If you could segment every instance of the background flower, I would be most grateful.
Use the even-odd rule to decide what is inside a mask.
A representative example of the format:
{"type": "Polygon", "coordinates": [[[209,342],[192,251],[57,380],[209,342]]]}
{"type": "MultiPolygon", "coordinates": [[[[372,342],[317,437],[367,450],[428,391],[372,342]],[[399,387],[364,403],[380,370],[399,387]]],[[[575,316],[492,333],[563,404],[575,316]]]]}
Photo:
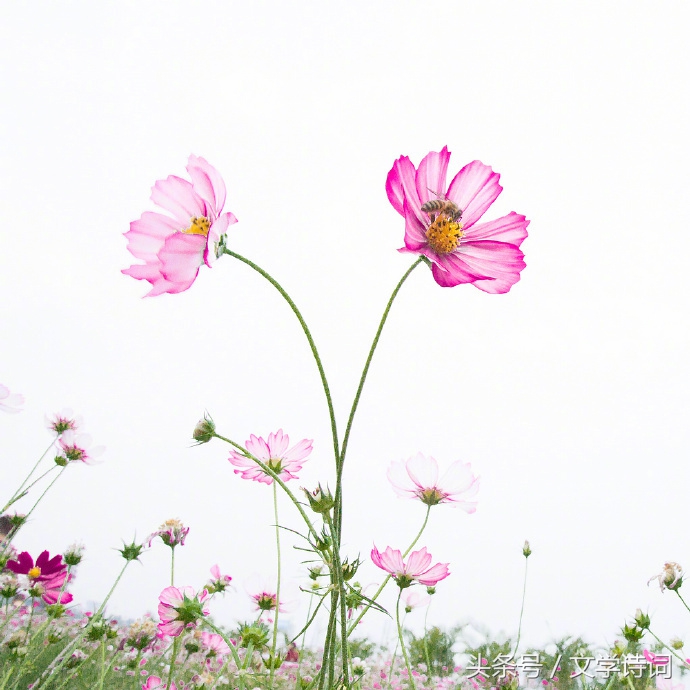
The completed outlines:
{"type": "Polygon", "coordinates": [[[386,190],[391,204],[405,219],[405,246],[398,251],[420,254],[431,260],[433,277],[440,286],[449,287],[464,283],[472,283],[483,291],[491,293],[506,293],[519,279],[521,271],[525,266],[519,246],[527,236],[527,222],[526,217],[513,212],[490,222],[476,224],[503,189],[499,184],[499,174],[477,160],[470,162],[459,171],[446,188],[446,177],[450,153],[445,146],[440,153],[431,152],[423,158],[417,169],[407,156],[400,157],[394,164],[387,177],[386,190]]]}
{"type": "Polygon", "coordinates": [[[407,563],[404,562],[400,551],[387,547],[382,555],[374,545],[371,554],[371,558],[375,565],[389,573],[397,583],[400,588],[408,587],[415,582],[428,586],[433,586],[441,580],[446,578],[450,574],[447,563],[438,563],[430,567],[432,556],[427,551],[425,547],[418,551],[413,551],[409,556],[407,563]]]}
{"type": "Polygon", "coordinates": [[[207,590],[202,590],[197,594],[190,585],[180,588],[171,586],[164,589],[159,596],[158,614],[160,619],[158,629],[160,634],[175,637],[181,634],[185,628],[194,626],[196,622],[200,617],[208,615],[209,611],[200,605],[209,597],[207,590]]]}
{"type": "Polygon", "coordinates": [[[21,407],[25,401],[24,396],[20,394],[12,394],[8,388],[4,384],[0,384],[0,410],[10,414],[14,414],[21,411],[21,407]]]}
{"type": "Polygon", "coordinates": [[[210,267],[215,258],[218,244],[230,225],[238,221],[231,212],[222,213],[226,197],[225,185],[218,171],[203,158],[191,154],[186,168],[192,182],[172,175],[156,182],[152,190],[151,199],[157,205],[171,213],[173,217],[154,212],[144,212],[139,220],[133,221],[128,232],[124,233],[128,240],[128,249],[136,258],[145,261],[122,270],[124,274],[147,281],[153,286],[147,297],[165,293],[177,293],[187,290],[195,280],[202,262],[210,267]]]}
{"type": "Polygon", "coordinates": [[[395,461],[391,463],[387,473],[388,478],[395,491],[400,497],[415,498],[430,506],[442,503],[450,503],[463,509],[468,513],[474,513],[478,502],[469,500],[477,495],[479,487],[479,478],[472,473],[470,463],[453,462],[439,480],[438,464],[434,458],[419,453],[405,461],[395,461]]]}

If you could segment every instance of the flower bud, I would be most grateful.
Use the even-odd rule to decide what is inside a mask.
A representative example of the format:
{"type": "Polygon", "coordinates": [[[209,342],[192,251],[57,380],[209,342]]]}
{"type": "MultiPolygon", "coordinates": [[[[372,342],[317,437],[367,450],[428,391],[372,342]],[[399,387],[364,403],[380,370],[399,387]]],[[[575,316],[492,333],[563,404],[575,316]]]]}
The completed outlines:
{"type": "Polygon", "coordinates": [[[650,617],[642,612],[641,609],[637,609],[635,614],[634,619],[636,625],[643,630],[649,629],[651,622],[650,617]]]}
{"type": "Polygon", "coordinates": [[[427,586],[426,590],[428,595],[434,595],[436,592],[436,587],[432,586],[427,586]]]}
{"type": "Polygon", "coordinates": [[[522,552],[524,557],[527,558],[531,555],[532,551],[528,540],[525,540],[522,552]]]}
{"type": "Polygon", "coordinates": [[[63,555],[63,559],[65,563],[69,566],[74,566],[78,565],[81,561],[83,556],[84,546],[81,544],[76,544],[76,543],[69,546],[66,550],[63,555]]]}
{"type": "Polygon", "coordinates": [[[197,424],[193,432],[192,436],[198,445],[209,442],[215,436],[216,426],[211,417],[205,413],[203,418],[197,424]]]}
{"type": "Polygon", "coordinates": [[[628,642],[637,642],[641,639],[643,635],[643,631],[634,625],[630,626],[626,623],[621,630],[622,634],[628,642]]]}
{"type": "Polygon", "coordinates": [[[347,558],[342,564],[342,569],[343,577],[344,581],[348,581],[352,579],[356,573],[361,563],[360,559],[358,557],[353,563],[349,563],[347,558]]]}
{"type": "Polygon", "coordinates": [[[677,637],[674,637],[670,639],[669,643],[672,648],[677,651],[682,649],[684,645],[684,641],[677,637]]]}
{"type": "Polygon", "coordinates": [[[309,575],[310,579],[316,581],[317,579],[321,574],[322,570],[322,566],[318,565],[320,566],[314,566],[310,568],[309,569],[309,575]]]}
{"type": "Polygon", "coordinates": [[[137,560],[144,549],[144,545],[137,545],[134,541],[130,544],[123,544],[123,549],[119,550],[124,559],[128,561],[137,560]]]}
{"type": "Polygon", "coordinates": [[[328,488],[324,491],[319,483],[319,485],[314,491],[310,492],[306,489],[302,488],[309,502],[311,509],[315,512],[321,514],[326,514],[332,509],[335,503],[334,499],[328,488]]]}

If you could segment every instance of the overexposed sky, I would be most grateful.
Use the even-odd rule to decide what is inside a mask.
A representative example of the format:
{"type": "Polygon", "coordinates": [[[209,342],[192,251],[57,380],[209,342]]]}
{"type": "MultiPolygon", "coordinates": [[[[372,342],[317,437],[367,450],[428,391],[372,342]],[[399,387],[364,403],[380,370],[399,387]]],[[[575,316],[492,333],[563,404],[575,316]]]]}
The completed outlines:
{"type": "MultiPolygon", "coordinates": [[[[383,184],[395,158],[450,147],[450,174],[477,158],[500,172],[504,191],[485,218],[516,211],[531,219],[521,281],[506,295],[490,296],[468,285],[444,290],[420,267],[403,287],[380,342],[353,430],[345,472],[345,554],[365,556],[358,578],[364,585],[381,579],[368,557],[371,546],[405,548],[422,522],[424,506],[395,498],[385,476],[389,463],[425,451],[444,465],[461,458],[483,477],[477,513],[471,516],[443,505],[434,509],[423,542],[453,573],[438,589],[428,622],[448,626],[470,618],[495,631],[515,632],[520,606],[524,539],[533,545],[522,639],[529,645],[568,633],[607,643],[637,607],[649,610],[660,636],[690,631],[675,597],[645,584],[669,559],[688,565],[689,272],[690,230],[687,222],[690,58],[687,47],[688,5],[682,2],[351,2],[87,2],[14,4],[5,10],[0,35],[3,93],[1,105],[0,381],[28,398],[22,415],[0,417],[2,487],[10,494],[49,441],[42,415],[70,406],[82,415],[94,442],[108,447],[98,467],[70,467],[17,539],[22,550],[59,552],[76,539],[88,548],[73,588],[77,601],[101,600],[122,565],[116,550],[124,539],[143,538],[167,518],[178,517],[192,529],[177,557],[177,583],[200,586],[215,562],[234,577],[238,589],[213,609],[223,623],[249,617],[245,579],[274,573],[271,490],[233,475],[223,443],[190,448],[191,431],[205,409],[212,414],[221,433],[239,441],[283,428],[293,440],[314,438],[314,453],[294,487],[334,481],[328,419],[318,376],[299,325],[274,289],[248,268],[226,256],[183,294],[142,299],[149,286],[119,273],[133,262],[121,233],[146,209],[152,183],[171,174],[182,175],[190,152],[207,158],[225,177],[229,209],[240,221],[229,229],[229,246],[272,273],[295,299],[311,328],[329,377],[342,434],[361,368],[388,295],[413,259],[394,251],[403,244],[403,221],[388,203],[383,184]]],[[[125,575],[109,609],[130,618],[155,609],[159,592],[168,583],[168,551],[158,544],[125,575]]],[[[306,578],[286,532],[284,573],[294,591],[306,578]]],[[[371,613],[365,632],[378,640],[387,630],[383,617],[371,613]]],[[[307,612],[303,599],[290,618],[298,631],[307,612]]],[[[281,502],[284,525],[299,526],[289,504],[281,502]]],[[[422,613],[407,620],[419,631],[422,613]]]]}

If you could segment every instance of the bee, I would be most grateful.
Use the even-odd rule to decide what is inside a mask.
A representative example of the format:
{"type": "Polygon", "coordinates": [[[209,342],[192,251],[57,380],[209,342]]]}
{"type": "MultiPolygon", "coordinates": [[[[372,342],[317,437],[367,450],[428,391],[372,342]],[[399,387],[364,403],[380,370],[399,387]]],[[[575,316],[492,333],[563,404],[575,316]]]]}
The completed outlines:
{"type": "Polygon", "coordinates": [[[427,201],[421,206],[421,210],[429,215],[433,224],[437,215],[444,215],[453,222],[458,222],[462,217],[463,211],[453,202],[443,196],[439,196],[437,192],[433,192],[438,198],[427,201]]]}

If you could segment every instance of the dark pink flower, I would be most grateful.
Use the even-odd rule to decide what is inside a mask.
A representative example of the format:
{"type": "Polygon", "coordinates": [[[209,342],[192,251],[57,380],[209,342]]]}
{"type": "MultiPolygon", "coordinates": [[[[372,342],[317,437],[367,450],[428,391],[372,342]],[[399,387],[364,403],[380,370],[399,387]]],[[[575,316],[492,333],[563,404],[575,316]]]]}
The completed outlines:
{"type": "Polygon", "coordinates": [[[0,383],[0,410],[6,413],[13,414],[20,412],[25,400],[23,395],[19,394],[12,394],[8,388],[4,385],[0,383]]]}
{"type": "Polygon", "coordinates": [[[173,217],[154,212],[144,212],[139,220],[133,221],[128,232],[124,233],[128,240],[128,250],[138,259],[144,260],[144,264],[135,264],[121,272],[127,275],[148,281],[153,287],[146,296],[153,296],[165,293],[177,293],[187,290],[196,279],[200,266],[205,263],[209,268],[221,250],[228,226],[238,221],[231,212],[222,213],[226,198],[226,189],[222,178],[216,169],[201,157],[190,155],[187,167],[191,182],[172,175],[164,180],[158,180],[153,187],[151,198],[156,205],[171,213],[173,217]]]}
{"type": "Polygon", "coordinates": [[[405,219],[405,247],[398,251],[420,254],[432,262],[432,273],[437,283],[445,288],[464,283],[472,283],[483,291],[491,293],[505,293],[519,280],[520,272],[525,266],[520,245],[527,236],[528,219],[514,212],[492,221],[477,223],[503,189],[499,184],[499,174],[477,160],[465,165],[446,187],[446,176],[450,153],[445,146],[440,153],[431,152],[424,157],[417,169],[406,155],[397,160],[387,177],[386,190],[391,204],[405,219]]]}
{"type": "Polygon", "coordinates": [[[434,458],[420,453],[406,461],[395,461],[391,463],[387,473],[388,478],[395,491],[400,497],[415,498],[430,506],[442,503],[450,503],[463,509],[468,513],[476,512],[477,501],[469,500],[476,496],[479,488],[479,478],[472,473],[470,464],[456,461],[449,467],[440,479],[438,464],[434,458]]]}
{"type": "Polygon", "coordinates": [[[179,588],[171,586],[164,589],[159,597],[158,613],[160,620],[158,627],[160,634],[174,637],[179,636],[186,627],[195,627],[197,620],[202,617],[208,615],[209,611],[201,606],[208,597],[208,591],[205,589],[196,594],[191,586],[179,588]]]}
{"type": "Polygon", "coordinates": [[[213,578],[207,583],[206,588],[209,592],[211,594],[219,592],[224,592],[232,580],[231,576],[227,574],[222,574],[217,563],[209,569],[213,578]]]}
{"type": "Polygon", "coordinates": [[[146,538],[143,542],[148,542],[149,548],[152,542],[156,537],[160,537],[164,544],[174,549],[178,545],[184,545],[186,537],[189,531],[190,527],[185,527],[179,519],[169,519],[162,524],[157,530],[146,538]]]}
{"type": "MultiPolygon", "coordinates": [[[[297,478],[297,473],[312,450],[312,440],[304,439],[288,450],[289,436],[280,429],[276,432],[269,434],[268,441],[262,438],[251,435],[245,446],[248,452],[269,467],[284,481],[297,478]]],[[[235,451],[231,451],[229,459],[230,463],[242,469],[234,470],[234,474],[241,474],[242,478],[249,479],[270,485],[274,481],[255,461],[235,451]]]]}
{"type": "Polygon", "coordinates": [[[375,546],[371,552],[371,558],[375,565],[389,573],[401,589],[408,587],[415,582],[428,586],[433,586],[450,574],[446,563],[438,563],[430,567],[432,557],[425,547],[418,551],[412,552],[409,557],[407,563],[404,563],[401,552],[387,547],[382,555],[375,546]]]}
{"type": "Polygon", "coordinates": [[[48,605],[58,603],[65,604],[71,602],[73,598],[71,594],[61,591],[68,579],[67,567],[60,554],[50,558],[48,551],[43,551],[34,563],[33,559],[27,551],[19,554],[16,560],[9,560],[6,565],[7,569],[14,573],[26,575],[28,580],[32,596],[41,596],[48,605]]]}

